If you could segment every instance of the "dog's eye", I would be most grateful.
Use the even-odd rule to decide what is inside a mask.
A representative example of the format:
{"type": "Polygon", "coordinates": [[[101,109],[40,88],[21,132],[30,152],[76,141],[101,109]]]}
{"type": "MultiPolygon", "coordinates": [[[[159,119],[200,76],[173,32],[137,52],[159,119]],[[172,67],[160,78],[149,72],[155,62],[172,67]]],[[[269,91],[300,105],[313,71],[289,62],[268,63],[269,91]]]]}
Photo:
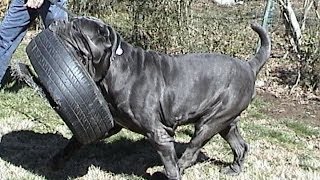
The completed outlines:
{"type": "Polygon", "coordinates": [[[77,30],[78,29],[75,23],[72,23],[72,29],[77,30]]]}
{"type": "Polygon", "coordinates": [[[100,34],[102,36],[106,36],[106,33],[105,28],[104,30],[101,26],[98,30],[98,34],[100,34]]]}

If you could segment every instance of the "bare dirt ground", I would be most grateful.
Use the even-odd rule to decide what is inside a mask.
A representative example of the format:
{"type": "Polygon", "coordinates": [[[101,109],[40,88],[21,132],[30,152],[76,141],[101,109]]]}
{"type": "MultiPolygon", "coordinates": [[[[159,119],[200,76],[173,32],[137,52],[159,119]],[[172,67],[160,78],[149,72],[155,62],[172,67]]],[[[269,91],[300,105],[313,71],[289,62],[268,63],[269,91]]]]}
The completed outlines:
{"type": "Polygon", "coordinates": [[[296,99],[289,95],[285,96],[285,95],[278,97],[266,91],[262,90],[258,90],[258,96],[260,96],[262,100],[266,101],[266,102],[270,103],[270,106],[266,109],[263,110],[263,112],[272,117],[276,119],[284,118],[289,119],[298,119],[303,120],[307,123],[313,125],[320,126],[320,102],[317,100],[296,99]]]}

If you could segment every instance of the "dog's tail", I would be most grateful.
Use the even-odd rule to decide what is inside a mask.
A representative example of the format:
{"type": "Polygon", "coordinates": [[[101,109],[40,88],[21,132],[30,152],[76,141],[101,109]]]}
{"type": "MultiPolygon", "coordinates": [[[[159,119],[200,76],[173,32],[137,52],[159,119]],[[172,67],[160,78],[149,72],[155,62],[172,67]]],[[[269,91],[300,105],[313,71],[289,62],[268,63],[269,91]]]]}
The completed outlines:
{"type": "Polygon", "coordinates": [[[260,70],[269,58],[271,51],[271,41],[266,30],[261,26],[257,23],[253,23],[252,25],[251,23],[251,28],[256,32],[257,32],[260,38],[261,45],[260,48],[254,57],[250,60],[248,62],[256,76],[260,70]]]}

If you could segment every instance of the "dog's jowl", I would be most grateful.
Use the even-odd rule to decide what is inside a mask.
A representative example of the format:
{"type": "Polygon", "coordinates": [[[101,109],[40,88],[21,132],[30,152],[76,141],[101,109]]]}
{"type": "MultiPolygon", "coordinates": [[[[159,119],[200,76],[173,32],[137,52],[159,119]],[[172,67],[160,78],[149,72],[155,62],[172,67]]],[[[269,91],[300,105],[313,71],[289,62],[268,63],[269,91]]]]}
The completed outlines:
{"type": "MultiPolygon", "coordinates": [[[[165,168],[165,174],[168,179],[181,179],[181,173],[195,162],[201,149],[214,135],[219,134],[228,142],[234,155],[234,161],[222,171],[229,174],[236,174],[240,173],[248,150],[248,146],[239,133],[237,122],[239,121],[241,112],[247,108],[255,93],[254,87],[257,74],[269,57],[271,46],[270,38],[265,30],[259,24],[252,24],[252,29],[259,35],[261,42],[261,47],[254,57],[248,61],[236,59],[222,54],[190,54],[173,56],[153,51],[148,51],[135,47],[124,41],[112,27],[95,18],[81,17],[72,19],[68,22],[56,22],[50,27],[53,32],[62,39],[68,49],[73,52],[84,65],[94,80],[98,84],[108,103],[116,125],[108,136],[117,133],[123,127],[146,136],[160,156],[165,168]],[[193,123],[195,128],[194,134],[186,149],[181,157],[177,157],[174,145],[174,132],[178,125],[193,123]]],[[[70,156],[69,151],[74,151],[75,144],[80,143],[73,138],[67,147],[53,158],[54,162],[61,162],[70,156]]]]}

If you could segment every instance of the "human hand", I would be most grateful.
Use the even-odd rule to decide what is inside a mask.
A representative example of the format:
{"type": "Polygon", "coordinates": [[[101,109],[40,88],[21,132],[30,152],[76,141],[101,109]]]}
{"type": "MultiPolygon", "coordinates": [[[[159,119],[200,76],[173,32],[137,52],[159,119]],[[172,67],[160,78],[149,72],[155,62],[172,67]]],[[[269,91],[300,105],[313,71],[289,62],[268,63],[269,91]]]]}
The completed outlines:
{"type": "Polygon", "coordinates": [[[27,0],[26,4],[24,5],[27,7],[36,9],[41,7],[44,2],[44,0],[27,0]]]}

